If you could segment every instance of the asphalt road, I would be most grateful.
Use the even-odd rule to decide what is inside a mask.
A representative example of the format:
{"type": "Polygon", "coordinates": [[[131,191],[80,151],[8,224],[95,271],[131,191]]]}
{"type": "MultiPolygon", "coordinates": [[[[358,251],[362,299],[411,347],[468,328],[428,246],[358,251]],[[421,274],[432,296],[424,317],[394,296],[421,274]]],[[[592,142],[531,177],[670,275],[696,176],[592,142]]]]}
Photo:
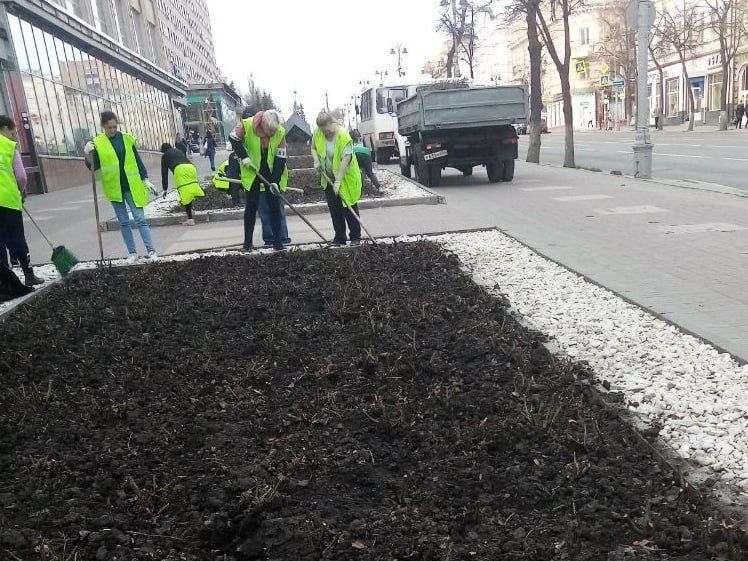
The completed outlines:
{"type": "MultiPolygon", "coordinates": [[[[666,131],[652,131],[654,145],[653,176],[657,178],[702,181],[748,190],[748,130],[708,131],[666,131]]],[[[618,170],[627,174],[632,172],[632,146],[635,134],[630,131],[592,131],[575,133],[576,166],[600,169],[604,171],[618,170]]],[[[542,136],[541,163],[562,166],[564,151],[564,131],[555,131],[542,136]]],[[[520,142],[520,159],[526,156],[527,136],[522,136],[520,142]]]]}

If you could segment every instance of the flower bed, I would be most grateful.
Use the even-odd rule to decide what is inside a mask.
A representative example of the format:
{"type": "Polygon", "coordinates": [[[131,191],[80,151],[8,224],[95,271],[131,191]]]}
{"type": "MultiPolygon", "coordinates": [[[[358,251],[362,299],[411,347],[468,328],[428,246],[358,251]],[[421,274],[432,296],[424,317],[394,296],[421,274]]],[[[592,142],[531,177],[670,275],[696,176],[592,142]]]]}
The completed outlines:
{"type": "MultiPolygon", "coordinates": [[[[421,242],[335,251],[308,251],[262,256],[228,256],[81,272],[23,307],[5,321],[0,364],[0,551],[23,561],[64,558],[241,561],[260,559],[414,559],[700,560],[745,547],[743,534],[729,531],[709,502],[687,490],[678,476],[659,464],[630,428],[599,401],[585,369],[550,355],[539,337],[516,323],[506,301],[489,296],[460,271],[460,262],[435,244],[421,242]]],[[[450,250],[470,256],[480,277],[482,249],[502,238],[441,237],[450,250]]]]}

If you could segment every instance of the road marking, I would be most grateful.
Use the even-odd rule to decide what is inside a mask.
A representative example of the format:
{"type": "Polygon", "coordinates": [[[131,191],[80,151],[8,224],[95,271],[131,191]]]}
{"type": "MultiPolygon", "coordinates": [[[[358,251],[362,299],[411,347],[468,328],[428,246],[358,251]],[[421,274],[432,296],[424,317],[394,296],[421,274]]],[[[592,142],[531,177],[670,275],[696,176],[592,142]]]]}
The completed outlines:
{"type": "Polygon", "coordinates": [[[595,212],[605,215],[631,215],[640,214],[661,213],[670,212],[669,210],[655,206],[644,205],[642,206],[620,207],[616,207],[601,209],[595,209],[595,212]]]}
{"type": "Polygon", "coordinates": [[[561,197],[557,197],[552,200],[562,202],[587,201],[593,200],[597,200],[610,199],[614,198],[613,196],[598,194],[592,195],[566,196],[561,197]]]}
{"type": "Polygon", "coordinates": [[[748,161],[748,158],[721,158],[725,160],[736,161],[748,161]]]}
{"type": "Polygon", "coordinates": [[[703,224],[690,224],[663,226],[659,227],[658,230],[663,233],[670,234],[686,234],[695,233],[718,232],[732,232],[744,230],[748,230],[747,227],[726,223],[705,223],[703,224]]]}
{"type": "Polygon", "coordinates": [[[570,190],[575,189],[570,186],[545,186],[543,187],[531,187],[519,188],[518,191],[531,192],[551,191],[570,190]]]}
{"type": "MultiPolygon", "coordinates": [[[[696,155],[675,154],[669,153],[663,153],[655,151],[653,155],[658,156],[677,157],[699,159],[714,159],[716,158],[706,156],[696,155]]],[[[619,153],[631,154],[631,151],[616,151],[619,153]]]]}

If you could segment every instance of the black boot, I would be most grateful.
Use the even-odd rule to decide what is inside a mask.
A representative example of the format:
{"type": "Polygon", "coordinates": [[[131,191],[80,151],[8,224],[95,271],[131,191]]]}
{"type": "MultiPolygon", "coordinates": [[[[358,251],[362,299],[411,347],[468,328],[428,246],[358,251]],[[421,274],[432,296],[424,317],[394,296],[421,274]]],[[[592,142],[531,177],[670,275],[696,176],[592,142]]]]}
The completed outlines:
{"type": "Polygon", "coordinates": [[[27,269],[24,269],[25,283],[26,287],[31,287],[39,285],[44,284],[45,281],[35,275],[32,267],[28,267],[27,269]]]}

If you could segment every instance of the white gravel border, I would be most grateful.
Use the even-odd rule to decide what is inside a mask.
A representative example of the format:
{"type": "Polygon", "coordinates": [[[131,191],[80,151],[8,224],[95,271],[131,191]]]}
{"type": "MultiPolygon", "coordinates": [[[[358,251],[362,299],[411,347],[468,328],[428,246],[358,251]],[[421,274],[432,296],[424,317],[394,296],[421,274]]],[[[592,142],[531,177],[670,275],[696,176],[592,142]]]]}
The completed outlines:
{"type": "MultiPolygon", "coordinates": [[[[374,170],[383,187],[382,191],[383,196],[376,199],[392,200],[425,197],[433,194],[399,175],[388,170],[374,170]]],[[[177,191],[169,191],[165,199],[159,197],[155,199],[145,207],[145,214],[148,219],[173,215],[176,208],[180,205],[177,191]]],[[[205,211],[198,211],[202,214],[223,213],[231,211],[233,209],[216,209],[205,211]]],[[[295,205],[297,209],[320,204],[321,203],[302,203],[295,205]]],[[[241,209],[234,209],[239,213],[244,211],[241,209]]]]}
{"type": "MultiPolygon", "coordinates": [[[[610,391],[620,392],[629,410],[643,427],[661,427],[658,439],[683,458],[701,467],[700,476],[713,478],[728,490],[748,491],[748,365],[741,365],[729,355],[655,317],[651,314],[536,253],[512,238],[496,230],[428,236],[406,236],[380,241],[386,243],[431,239],[458,256],[465,270],[489,293],[506,296],[514,309],[533,328],[550,337],[561,353],[579,361],[586,361],[600,380],[610,384],[610,391]]],[[[163,257],[161,261],[184,261],[211,256],[237,255],[238,251],[216,251],[163,257]]],[[[54,266],[36,267],[37,274],[50,279],[58,278],[54,266]]],[[[19,300],[0,305],[0,313],[18,304],[19,300]]],[[[320,245],[310,244],[296,249],[316,249],[320,245]]],[[[82,263],[78,268],[93,268],[95,263],[82,263]]],[[[113,265],[123,265],[125,260],[114,260],[113,265]]],[[[262,249],[256,253],[273,253],[262,249]]]]}

